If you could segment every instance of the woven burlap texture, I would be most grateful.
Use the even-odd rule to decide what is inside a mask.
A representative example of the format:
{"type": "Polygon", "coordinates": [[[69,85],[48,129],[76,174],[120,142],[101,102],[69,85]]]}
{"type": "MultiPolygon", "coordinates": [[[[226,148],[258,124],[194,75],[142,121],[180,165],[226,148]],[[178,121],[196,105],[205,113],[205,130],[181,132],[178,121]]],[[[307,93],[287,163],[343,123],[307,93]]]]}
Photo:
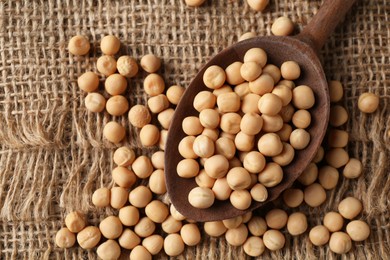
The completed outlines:
{"type": "MultiPolygon", "coordinates": [[[[72,210],[81,210],[87,213],[91,224],[96,224],[113,210],[96,210],[89,199],[96,188],[112,185],[110,171],[114,166],[111,159],[115,146],[102,139],[103,124],[113,119],[106,113],[96,114],[86,111],[84,104],[85,94],[76,86],[77,77],[86,70],[95,70],[96,61],[100,54],[99,41],[106,34],[118,35],[123,43],[121,51],[139,59],[143,54],[154,53],[163,59],[164,66],[161,71],[167,85],[179,84],[186,87],[200,67],[215,54],[236,41],[241,34],[252,31],[260,35],[269,35],[272,21],[282,15],[290,17],[297,25],[298,32],[320,7],[321,1],[303,0],[272,0],[269,7],[262,13],[252,11],[244,0],[209,0],[200,8],[189,8],[180,0],[94,1],[0,1],[0,229],[0,259],[96,259],[95,250],[86,251],[76,247],[65,250],[57,248],[52,241],[56,232],[63,224],[64,216],[72,210]],[[89,56],[76,58],[67,52],[67,41],[76,34],[86,35],[93,46],[89,56]]],[[[315,209],[300,207],[307,214],[310,227],[319,224],[326,212],[337,209],[338,202],[349,194],[361,199],[364,205],[362,218],[370,222],[372,234],[366,242],[355,243],[351,252],[345,255],[344,259],[389,259],[390,251],[389,199],[390,187],[389,171],[390,123],[390,7],[385,0],[360,0],[330,39],[322,51],[324,68],[328,78],[341,80],[345,89],[344,105],[348,108],[349,120],[346,127],[350,134],[349,154],[353,157],[360,158],[364,165],[364,176],[356,180],[340,179],[337,188],[327,193],[328,198],[325,204],[315,209]],[[368,90],[380,95],[380,109],[371,115],[362,114],[357,108],[358,95],[368,90]]],[[[264,258],[293,259],[337,258],[327,247],[312,247],[307,234],[294,238],[288,235],[284,250],[265,253],[264,258]]],[[[205,237],[197,247],[188,247],[180,259],[246,259],[241,247],[230,247],[225,240],[205,237]]],[[[146,75],[141,73],[131,84],[128,96],[131,105],[146,102],[141,79],[146,75]]],[[[127,143],[133,147],[137,146],[137,132],[130,127],[127,143]]],[[[129,127],[127,117],[113,118],[129,127]]],[[[144,149],[136,149],[138,154],[151,152],[144,149]]],[[[159,258],[167,258],[163,253],[159,258]]]]}

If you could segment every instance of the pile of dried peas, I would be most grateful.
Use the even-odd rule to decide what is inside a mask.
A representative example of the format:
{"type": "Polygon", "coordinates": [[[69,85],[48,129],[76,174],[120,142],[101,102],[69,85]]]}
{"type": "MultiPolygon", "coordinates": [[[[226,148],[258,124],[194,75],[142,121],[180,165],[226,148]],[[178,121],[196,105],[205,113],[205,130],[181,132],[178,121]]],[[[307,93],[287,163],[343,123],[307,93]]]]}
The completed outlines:
{"type": "Polygon", "coordinates": [[[198,186],[190,191],[188,198],[190,204],[197,208],[207,208],[212,206],[215,200],[225,200],[230,199],[230,203],[237,209],[244,210],[250,207],[252,200],[262,202],[266,200],[268,196],[267,188],[275,187],[282,181],[283,177],[282,167],[290,164],[294,158],[295,150],[301,150],[307,147],[310,141],[310,135],[305,129],[310,126],[311,116],[308,111],[315,103],[314,94],[310,87],[304,85],[296,86],[293,81],[299,79],[301,72],[300,67],[295,61],[285,61],[280,68],[272,64],[267,64],[267,55],[261,48],[251,48],[245,54],[243,60],[234,62],[224,69],[216,65],[211,66],[205,70],[203,77],[204,83],[211,91],[201,91],[195,97],[193,103],[194,108],[199,112],[199,117],[191,116],[183,119],[183,130],[187,135],[179,144],[179,152],[184,159],[180,161],[177,167],[177,175],[183,178],[193,178],[203,174],[204,177],[197,179],[198,186]]]}
{"type": "MultiPolygon", "coordinates": [[[[174,111],[173,106],[177,105],[185,89],[180,86],[172,86],[165,91],[165,83],[161,76],[154,73],[161,67],[161,60],[149,53],[140,60],[141,67],[150,74],[144,79],[144,90],[149,95],[148,106],[134,105],[127,114],[133,127],[140,128],[140,141],[143,146],[159,146],[161,150],[149,157],[142,155],[137,157],[133,150],[125,146],[120,147],[114,152],[113,160],[118,165],[112,172],[112,178],[117,186],[110,189],[103,187],[96,190],[92,196],[92,203],[97,207],[110,207],[118,209],[118,216],[109,216],[100,222],[99,227],[88,226],[85,215],[77,211],[69,213],[65,219],[65,227],[59,230],[55,239],[57,246],[64,248],[72,247],[76,241],[84,249],[97,248],[97,255],[103,259],[117,259],[121,253],[121,248],[131,250],[130,259],[150,259],[162,250],[169,256],[180,255],[186,246],[194,246],[201,242],[201,232],[197,223],[184,217],[172,205],[168,205],[161,201],[159,196],[166,193],[164,174],[164,150],[166,134],[174,111]],[[149,178],[149,185],[133,187],[137,180],[149,178]],[[151,124],[151,114],[156,114],[161,127],[151,124]],[[155,233],[156,225],[160,225],[165,237],[155,233]],[[104,241],[99,246],[103,235],[104,241]]],[[[263,217],[249,213],[232,219],[203,223],[203,229],[208,236],[217,237],[224,235],[229,244],[235,246],[243,246],[245,253],[251,256],[259,256],[267,249],[273,251],[284,247],[285,242],[284,227],[291,236],[301,235],[309,228],[306,216],[295,209],[304,203],[311,207],[317,207],[324,203],[327,195],[326,190],[335,189],[339,179],[339,170],[347,178],[357,178],[361,175],[363,167],[360,161],[350,157],[344,148],[348,142],[348,133],[340,128],[348,121],[347,111],[338,102],[342,99],[343,89],[339,81],[330,81],[329,86],[332,105],[330,123],[331,127],[324,142],[324,147],[329,147],[327,151],[321,146],[316,156],[298,180],[299,184],[285,191],[282,196],[282,205],[277,205],[263,217]]],[[[93,72],[86,72],[78,78],[78,86],[88,94],[85,100],[85,107],[92,112],[100,112],[106,109],[109,114],[119,116],[125,114],[129,108],[126,99],[123,95],[127,87],[127,79],[135,76],[138,71],[138,65],[133,57],[123,56],[115,60],[113,56],[119,51],[120,41],[114,36],[105,36],[101,42],[101,49],[104,55],[98,60],[97,68],[100,73],[106,76],[105,91],[112,96],[107,102],[104,96],[96,92],[99,85],[99,76],[93,72]]],[[[343,254],[351,249],[352,241],[363,241],[370,235],[369,226],[362,220],[355,220],[361,213],[363,206],[357,198],[347,197],[338,206],[338,212],[329,212],[324,216],[323,224],[310,229],[309,238],[313,245],[322,246],[329,242],[329,247],[334,253],[343,254]]],[[[125,136],[126,131],[124,127],[113,121],[104,126],[104,137],[114,143],[120,143],[125,136]]],[[[74,36],[69,43],[69,51],[75,55],[85,55],[89,50],[89,41],[83,36],[74,36]]],[[[379,99],[369,92],[363,101],[359,101],[359,109],[367,113],[372,113],[378,107],[379,99]]],[[[203,174],[196,176],[198,184],[207,182],[210,178],[203,174]]]]}

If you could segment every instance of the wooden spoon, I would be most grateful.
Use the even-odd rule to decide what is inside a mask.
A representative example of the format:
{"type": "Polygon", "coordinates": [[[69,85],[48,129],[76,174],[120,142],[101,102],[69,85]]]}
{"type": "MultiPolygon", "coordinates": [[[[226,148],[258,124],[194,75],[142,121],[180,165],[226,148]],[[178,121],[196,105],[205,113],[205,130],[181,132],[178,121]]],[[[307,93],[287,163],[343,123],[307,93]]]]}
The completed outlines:
{"type": "Polygon", "coordinates": [[[277,198],[283,191],[291,186],[311,161],[315,155],[324,137],[328,123],[330,106],[327,80],[319,59],[317,55],[329,36],[356,0],[325,0],[321,8],[301,33],[293,37],[285,37],[269,36],[250,39],[237,43],[225,49],[214,57],[202,68],[188,87],[176,109],[167,138],[165,153],[165,172],[167,188],[171,201],[177,210],[185,216],[196,221],[211,221],[231,218],[256,209],[277,198]],[[298,62],[301,68],[301,77],[294,82],[298,85],[308,85],[313,89],[316,100],[315,106],[310,111],[312,118],[311,125],[308,131],[311,137],[311,142],[304,150],[296,151],[294,160],[291,164],[283,168],[284,174],[283,180],[279,185],[268,189],[269,196],[266,202],[261,203],[253,201],[250,207],[244,211],[234,208],[229,201],[220,201],[216,200],[210,208],[204,209],[194,208],[188,201],[188,195],[192,188],[197,186],[194,178],[186,179],[178,176],[176,170],[177,165],[183,158],[178,151],[178,144],[186,135],[182,129],[182,120],[188,116],[198,116],[199,114],[193,107],[193,100],[198,92],[208,90],[203,81],[204,70],[212,65],[218,65],[224,68],[236,61],[242,61],[246,51],[255,47],[263,48],[268,56],[268,63],[280,66],[285,61],[290,60],[298,62]]]}

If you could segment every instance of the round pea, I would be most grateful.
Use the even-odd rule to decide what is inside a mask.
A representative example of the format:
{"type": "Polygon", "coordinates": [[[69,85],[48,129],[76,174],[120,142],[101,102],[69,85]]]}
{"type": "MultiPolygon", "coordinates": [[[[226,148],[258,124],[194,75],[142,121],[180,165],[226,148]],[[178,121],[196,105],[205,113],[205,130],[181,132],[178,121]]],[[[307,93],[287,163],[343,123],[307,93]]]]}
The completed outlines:
{"type": "Polygon", "coordinates": [[[122,224],[119,218],[115,216],[108,216],[108,217],[102,220],[99,225],[99,228],[103,236],[108,239],[115,239],[119,237],[122,234],[123,228],[122,224]]]}
{"type": "Polygon", "coordinates": [[[101,49],[104,54],[109,55],[113,55],[117,53],[119,51],[120,47],[120,41],[116,36],[112,35],[108,35],[104,37],[103,37],[100,44],[101,49]]]}
{"type": "Polygon", "coordinates": [[[361,212],[363,207],[361,202],[357,199],[353,197],[348,197],[344,199],[339,203],[338,208],[339,213],[345,218],[348,219],[352,219],[359,215],[361,212]]]}
{"type": "Polygon", "coordinates": [[[89,226],[87,227],[86,227],[77,234],[77,241],[81,248],[82,247],[84,249],[90,249],[95,247],[99,242],[101,238],[101,233],[99,229],[99,228],[93,226],[89,226]]]}
{"type": "Polygon", "coordinates": [[[110,121],[112,122],[108,122],[104,127],[103,132],[104,137],[109,141],[115,144],[119,143],[125,138],[126,132],[125,128],[121,125],[118,123],[114,121],[110,121]]]}
{"type": "Polygon", "coordinates": [[[182,238],[179,234],[170,234],[164,238],[164,249],[165,253],[169,256],[177,256],[181,254],[184,251],[185,245],[182,238]]]}
{"type": "Polygon", "coordinates": [[[195,187],[189,192],[188,199],[189,202],[193,207],[202,209],[211,207],[214,202],[215,197],[214,194],[211,189],[204,187],[195,187]]]}
{"type": "Polygon", "coordinates": [[[156,56],[152,54],[147,54],[141,58],[140,64],[143,69],[147,72],[149,73],[153,73],[157,71],[161,66],[161,60],[156,56]]]}
{"type": "Polygon", "coordinates": [[[244,244],[248,236],[248,230],[245,224],[241,224],[236,228],[228,229],[225,234],[225,238],[228,243],[233,246],[240,246],[244,244]]]}
{"type": "Polygon", "coordinates": [[[107,240],[107,241],[101,244],[97,249],[97,255],[103,260],[119,259],[121,253],[121,249],[117,242],[114,240],[107,240]]]}
{"type": "Polygon", "coordinates": [[[140,238],[133,230],[127,228],[125,229],[124,229],[121,235],[118,239],[118,242],[119,244],[122,248],[131,250],[132,249],[141,243],[141,239],[140,238]]]}
{"type": "Polygon", "coordinates": [[[69,248],[73,246],[75,244],[76,238],[75,234],[71,232],[68,228],[64,227],[65,228],[62,228],[56,233],[55,240],[56,245],[61,248],[69,248]]]}
{"type": "Polygon", "coordinates": [[[326,244],[329,241],[330,235],[329,231],[325,226],[319,225],[312,228],[309,233],[309,238],[311,242],[312,243],[317,246],[322,246],[326,244]]]}
{"type": "Polygon", "coordinates": [[[201,238],[201,234],[197,225],[195,224],[187,224],[183,225],[180,231],[180,234],[184,243],[189,246],[194,246],[200,243],[201,238]]]}
{"type": "Polygon", "coordinates": [[[127,87],[127,81],[125,77],[120,74],[116,73],[107,77],[104,84],[106,90],[108,94],[113,95],[120,95],[124,93],[126,91],[127,87]]]}
{"type": "Polygon", "coordinates": [[[244,252],[248,255],[252,257],[256,257],[261,255],[263,254],[265,250],[265,246],[263,240],[259,237],[251,236],[253,237],[249,237],[245,242],[243,246],[244,252]]]}
{"type": "Polygon", "coordinates": [[[306,215],[301,212],[294,212],[288,217],[287,224],[287,229],[289,233],[293,236],[297,236],[304,233],[307,229],[308,226],[307,219],[306,215]]]}
{"type": "Polygon", "coordinates": [[[335,232],[331,234],[329,242],[329,247],[332,252],[339,254],[344,254],[350,251],[352,246],[352,242],[350,237],[346,233],[342,232],[335,232]]]}
{"type": "Polygon", "coordinates": [[[71,232],[76,233],[80,232],[86,225],[85,217],[84,214],[79,211],[74,211],[70,213],[65,217],[65,224],[66,226],[71,232]]]}
{"type": "Polygon", "coordinates": [[[280,17],[276,19],[272,25],[271,30],[272,33],[277,36],[287,36],[292,34],[294,30],[294,25],[292,21],[287,17],[280,17]]]}
{"type": "Polygon", "coordinates": [[[379,105],[379,98],[376,94],[367,92],[360,95],[358,101],[358,108],[364,113],[372,113],[376,111],[379,105]]]}
{"type": "Polygon", "coordinates": [[[164,242],[164,240],[162,236],[156,234],[151,236],[150,236],[143,239],[142,244],[142,246],[146,248],[152,255],[156,255],[162,250],[164,242]]]}
{"type": "Polygon", "coordinates": [[[99,78],[97,74],[91,71],[88,71],[79,76],[77,81],[79,88],[86,92],[92,92],[96,90],[98,88],[99,84],[99,78]]]}
{"type": "Polygon", "coordinates": [[[227,230],[222,221],[213,221],[209,222],[205,222],[204,225],[204,230],[209,236],[214,237],[218,237],[224,234],[227,230]]]}
{"type": "Polygon", "coordinates": [[[138,72],[138,66],[136,60],[130,56],[124,55],[125,56],[120,56],[117,61],[117,69],[119,73],[125,77],[131,78],[135,76],[138,72]]]}
{"type": "Polygon", "coordinates": [[[344,222],[343,218],[339,213],[335,212],[330,212],[326,213],[323,220],[323,224],[330,232],[334,232],[339,231],[342,229],[344,222]]]}
{"type": "Polygon", "coordinates": [[[274,230],[270,229],[272,230],[267,230],[263,235],[263,240],[265,247],[272,251],[274,251],[279,250],[283,248],[285,244],[285,238],[283,234],[278,230],[274,230]]]}
{"type": "Polygon", "coordinates": [[[321,185],[317,183],[313,183],[305,188],[304,193],[304,201],[311,207],[317,207],[321,205],[326,199],[326,193],[324,189],[321,185]]]}
{"type": "Polygon", "coordinates": [[[85,36],[81,35],[77,35],[73,37],[72,37],[69,42],[68,45],[68,49],[71,54],[76,55],[84,55],[88,53],[90,49],[90,45],[89,41],[85,36]]]}
{"type": "Polygon", "coordinates": [[[280,209],[272,209],[265,215],[265,219],[268,227],[272,228],[273,229],[280,229],[287,225],[288,216],[286,212],[284,210],[280,209]]]}
{"type": "Polygon", "coordinates": [[[117,68],[117,62],[114,58],[114,57],[108,55],[104,55],[100,57],[99,57],[97,61],[97,70],[102,74],[106,76],[109,76],[115,73],[117,68]]]}
{"type": "Polygon", "coordinates": [[[346,230],[348,234],[353,241],[363,241],[367,239],[369,237],[370,233],[370,229],[367,223],[361,220],[354,220],[350,222],[349,222],[346,227],[346,230]]]}
{"type": "Polygon", "coordinates": [[[103,111],[106,105],[106,100],[103,95],[100,95],[102,94],[91,92],[93,93],[88,93],[88,94],[85,98],[85,106],[89,111],[93,112],[98,113],[103,111]]]}

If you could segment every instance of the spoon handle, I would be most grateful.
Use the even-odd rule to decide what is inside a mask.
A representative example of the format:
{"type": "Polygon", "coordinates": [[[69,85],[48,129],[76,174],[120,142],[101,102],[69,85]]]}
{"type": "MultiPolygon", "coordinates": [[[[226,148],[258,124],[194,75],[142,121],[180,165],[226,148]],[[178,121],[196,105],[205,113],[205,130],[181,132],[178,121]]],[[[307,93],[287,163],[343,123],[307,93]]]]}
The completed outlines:
{"type": "Polygon", "coordinates": [[[324,0],[323,4],[315,16],[314,16],[309,23],[297,37],[299,39],[309,44],[318,53],[321,49],[329,36],[334,30],[339,23],[343,20],[346,14],[355,2],[357,0],[324,0]]]}

